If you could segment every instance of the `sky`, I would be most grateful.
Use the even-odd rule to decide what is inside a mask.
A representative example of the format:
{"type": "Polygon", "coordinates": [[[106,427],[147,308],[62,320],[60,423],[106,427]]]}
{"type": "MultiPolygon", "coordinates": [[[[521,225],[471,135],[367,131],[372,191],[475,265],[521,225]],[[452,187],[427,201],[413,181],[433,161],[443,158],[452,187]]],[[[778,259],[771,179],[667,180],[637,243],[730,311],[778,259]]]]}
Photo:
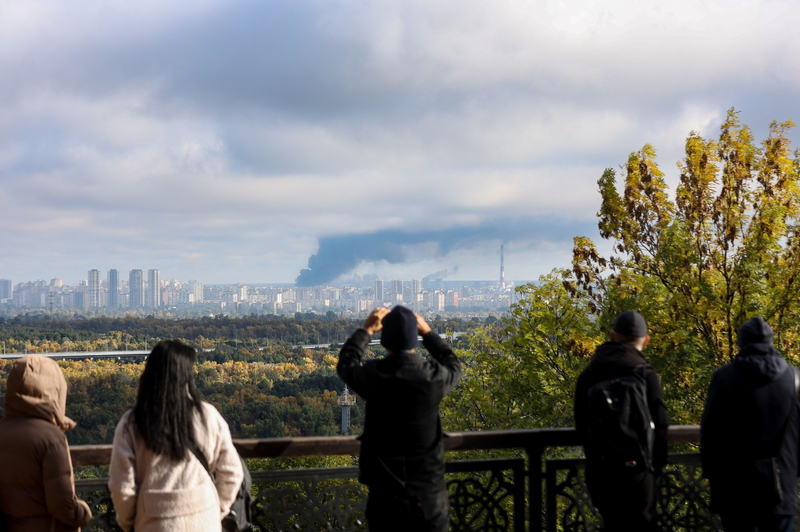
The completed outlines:
{"type": "Polygon", "coordinates": [[[596,236],[597,180],[607,166],[616,168],[646,143],[654,144],[669,183],[674,186],[685,137],[691,130],[713,138],[730,106],[763,139],[771,120],[800,119],[800,2],[779,0],[567,1],[364,0],[220,1],[6,0],[0,4],[0,277],[20,281],[57,278],[76,284],[93,268],[127,270],[159,268],[163,279],[196,279],[206,283],[279,282],[325,283],[355,275],[413,279],[447,269],[450,280],[499,278],[499,247],[505,245],[506,279],[532,279],[570,263],[573,235],[596,236]]]}

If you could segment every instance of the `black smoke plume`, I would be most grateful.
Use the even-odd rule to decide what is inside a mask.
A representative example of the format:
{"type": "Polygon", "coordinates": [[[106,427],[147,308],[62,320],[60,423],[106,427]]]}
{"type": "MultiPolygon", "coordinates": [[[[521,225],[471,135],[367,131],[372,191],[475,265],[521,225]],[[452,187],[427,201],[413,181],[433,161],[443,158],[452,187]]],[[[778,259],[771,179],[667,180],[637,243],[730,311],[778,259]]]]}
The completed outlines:
{"type": "MultiPolygon", "coordinates": [[[[298,286],[324,285],[348,273],[363,262],[377,262],[383,260],[391,264],[408,263],[410,247],[425,244],[436,244],[435,257],[443,257],[458,249],[473,248],[493,242],[516,241],[524,240],[531,245],[546,241],[571,239],[575,235],[597,232],[590,223],[564,223],[559,221],[534,218],[520,221],[496,221],[480,226],[451,228],[442,230],[409,233],[395,230],[387,230],[364,234],[348,234],[319,237],[319,250],[308,259],[308,268],[302,270],[296,280],[298,286]]],[[[429,276],[444,277],[443,271],[429,276]]]]}

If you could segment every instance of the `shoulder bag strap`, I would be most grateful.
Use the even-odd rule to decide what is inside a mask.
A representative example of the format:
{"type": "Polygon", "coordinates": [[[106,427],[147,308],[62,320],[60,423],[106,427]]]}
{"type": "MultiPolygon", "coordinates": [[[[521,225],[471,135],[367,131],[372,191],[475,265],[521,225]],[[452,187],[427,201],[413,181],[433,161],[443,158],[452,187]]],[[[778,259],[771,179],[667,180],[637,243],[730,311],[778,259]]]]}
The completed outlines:
{"type": "Polygon", "coordinates": [[[788,427],[795,415],[797,408],[797,401],[798,393],[800,390],[800,373],[797,369],[790,365],[788,369],[793,373],[793,391],[790,409],[788,416],[782,427],[776,452],[775,453],[775,457],[779,454],[784,442],[788,427]]]}
{"type": "Polygon", "coordinates": [[[214,480],[213,476],[211,473],[209,463],[204,455],[199,449],[194,441],[192,441],[189,446],[189,449],[203,466],[206,471],[212,478],[214,480]]]}

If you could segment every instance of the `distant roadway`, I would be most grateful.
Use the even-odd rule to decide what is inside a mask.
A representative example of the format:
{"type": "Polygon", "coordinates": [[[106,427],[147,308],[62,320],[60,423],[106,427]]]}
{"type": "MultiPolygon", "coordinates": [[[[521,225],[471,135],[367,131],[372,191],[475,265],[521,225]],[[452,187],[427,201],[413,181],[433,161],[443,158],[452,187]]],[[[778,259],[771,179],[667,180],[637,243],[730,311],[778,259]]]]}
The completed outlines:
{"type": "MultiPolygon", "coordinates": [[[[63,352],[39,353],[39,355],[56,359],[82,359],[105,358],[122,358],[141,357],[149,354],[151,350],[127,350],[125,351],[102,351],[80,352],[63,352]]],[[[293,349],[301,348],[304,349],[322,349],[340,345],[336,344],[327,343],[325,344],[314,344],[292,345],[293,349]]],[[[0,355],[0,359],[17,359],[23,357],[30,353],[5,353],[0,355]]],[[[368,345],[375,346],[380,345],[380,340],[372,340],[368,345]]],[[[451,333],[454,339],[464,333],[451,333]]],[[[212,348],[205,348],[201,351],[209,352],[215,350],[212,348]]],[[[259,347],[258,350],[263,350],[265,347],[259,347]]],[[[421,336],[417,339],[421,342],[421,336]]]]}

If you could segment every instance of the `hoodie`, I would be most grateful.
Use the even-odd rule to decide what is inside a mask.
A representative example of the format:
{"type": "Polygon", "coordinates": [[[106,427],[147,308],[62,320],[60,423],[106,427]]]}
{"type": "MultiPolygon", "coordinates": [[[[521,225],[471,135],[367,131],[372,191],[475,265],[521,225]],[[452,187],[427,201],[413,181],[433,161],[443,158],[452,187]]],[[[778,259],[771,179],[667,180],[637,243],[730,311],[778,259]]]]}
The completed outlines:
{"type": "Polygon", "coordinates": [[[718,369],[712,376],[701,425],[701,452],[704,474],[711,482],[713,511],[724,511],[729,508],[740,509],[744,507],[778,515],[794,515],[797,510],[797,487],[800,426],[798,402],[792,402],[794,391],[794,371],[772,344],[773,331],[762,318],[753,318],[741,326],[738,337],[739,352],[732,362],[718,369]],[[744,470],[757,459],[773,457],[777,457],[784,500],[776,506],[755,508],[754,497],[746,485],[744,470]],[[783,427],[789,420],[782,445],[778,448],[783,427]],[[793,410],[795,416],[788,419],[793,410]]]}
{"type": "Polygon", "coordinates": [[[91,512],[87,504],[76,498],[71,460],[67,441],[64,431],[74,428],[75,423],[65,415],[67,384],[60,369],[55,361],[38,355],[30,355],[16,361],[7,379],[4,416],[0,421],[0,492],[0,510],[6,520],[9,532],[23,532],[76,531],[90,522],[91,512]]]}

